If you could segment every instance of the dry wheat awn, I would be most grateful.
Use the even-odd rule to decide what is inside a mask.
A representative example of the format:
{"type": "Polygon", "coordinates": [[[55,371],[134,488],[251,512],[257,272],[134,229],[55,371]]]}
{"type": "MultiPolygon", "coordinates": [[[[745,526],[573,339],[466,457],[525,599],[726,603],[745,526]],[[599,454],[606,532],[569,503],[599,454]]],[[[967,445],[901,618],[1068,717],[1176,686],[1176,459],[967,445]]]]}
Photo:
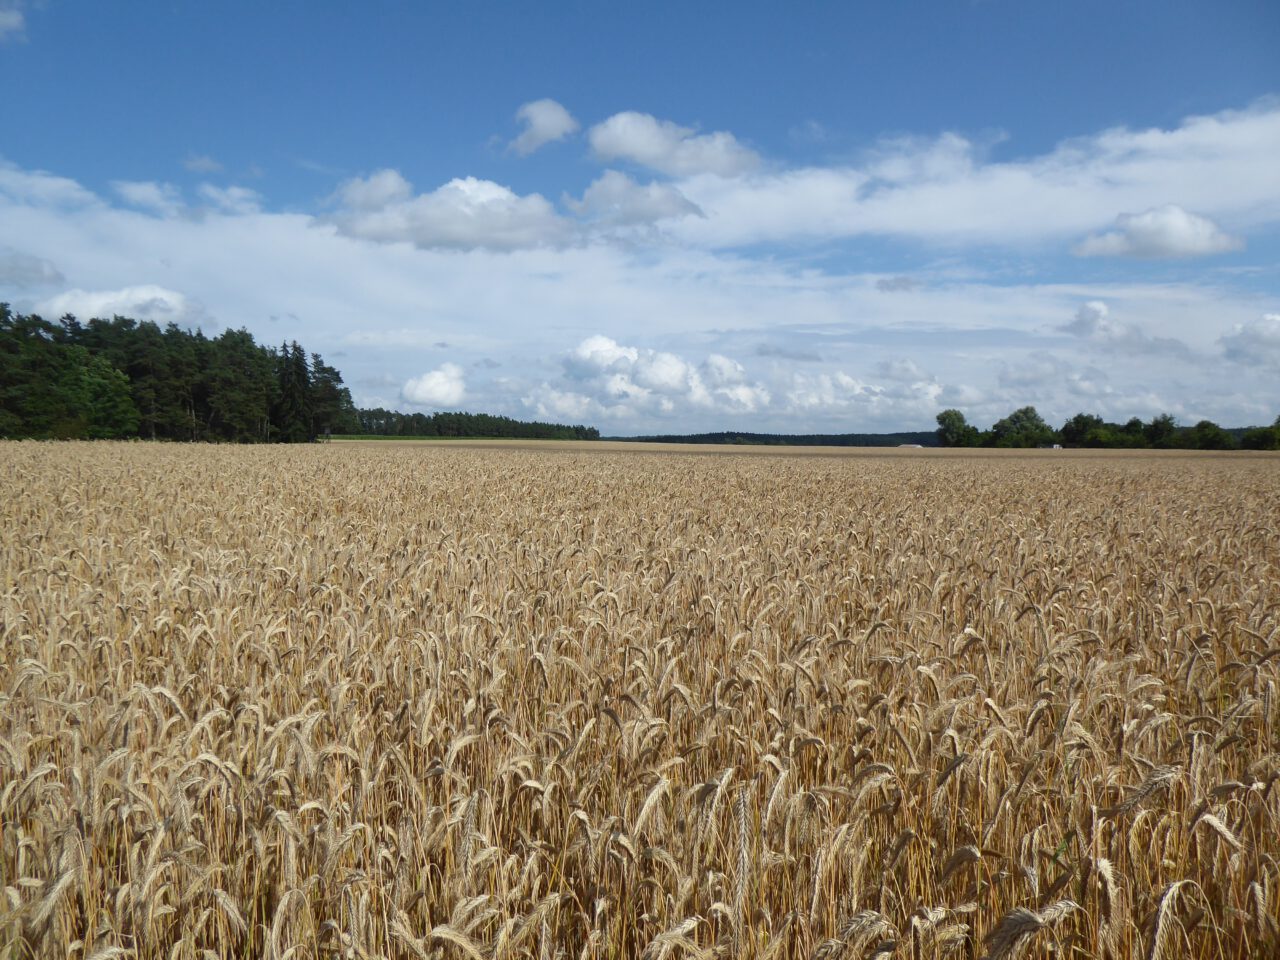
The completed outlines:
{"type": "Polygon", "coordinates": [[[656,455],[612,448],[339,445],[293,448],[0,442],[0,937],[0,957],[497,959],[736,958],[1031,956],[1242,958],[1280,955],[1280,460],[1265,456],[1094,454],[656,455]]]}

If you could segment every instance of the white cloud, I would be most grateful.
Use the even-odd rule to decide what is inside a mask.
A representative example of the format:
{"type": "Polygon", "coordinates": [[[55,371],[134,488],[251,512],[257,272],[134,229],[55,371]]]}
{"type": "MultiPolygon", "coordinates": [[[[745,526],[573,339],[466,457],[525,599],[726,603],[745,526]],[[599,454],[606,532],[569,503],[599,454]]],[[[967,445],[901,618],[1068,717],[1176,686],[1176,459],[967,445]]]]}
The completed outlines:
{"type": "Polygon", "coordinates": [[[679,394],[686,393],[699,396],[704,392],[695,370],[681,358],[669,352],[646,353],[632,366],[631,379],[643,389],[663,394],[679,394]]]}
{"type": "Polygon", "coordinates": [[[1068,379],[1070,366],[1062,357],[1044,350],[1027,351],[1015,359],[1000,359],[997,364],[997,384],[1015,396],[1027,395],[1029,401],[1038,399],[1038,392],[1047,385],[1060,385],[1068,379]]]}
{"type": "Polygon", "coordinates": [[[1122,328],[1110,318],[1110,310],[1105,302],[1094,300],[1082,304],[1071,321],[1060,328],[1065,332],[1087,339],[1096,339],[1106,341],[1116,339],[1122,332],[1122,328]]]}
{"type": "Polygon", "coordinates": [[[562,358],[563,378],[560,383],[544,383],[524,400],[542,416],[567,416],[580,419],[589,415],[616,420],[641,417],[670,418],[674,416],[717,411],[721,413],[752,412],[768,406],[771,394],[762,384],[750,382],[742,364],[722,354],[710,354],[701,365],[695,365],[677,354],[621,344],[608,336],[596,335],[586,338],[562,358]]]}
{"type": "Polygon", "coordinates": [[[743,413],[754,413],[768,407],[771,402],[771,394],[765,386],[743,383],[722,386],[715,391],[721,406],[726,412],[743,413]]]}
{"type": "Polygon", "coordinates": [[[1067,390],[1074,396],[1095,406],[1117,392],[1110,382],[1110,378],[1106,372],[1095,366],[1091,366],[1069,373],[1066,382],[1067,390]]]}
{"type": "Polygon", "coordinates": [[[926,373],[910,358],[896,358],[881,361],[877,367],[878,373],[883,379],[908,383],[929,381],[933,379],[926,373]]]}
{"type": "Polygon", "coordinates": [[[0,41],[22,36],[25,27],[25,16],[21,9],[12,6],[0,7],[0,41]]]}
{"type": "Polygon", "coordinates": [[[171,322],[187,328],[199,327],[209,333],[218,325],[202,305],[179,292],[152,284],[145,284],[113,290],[69,290],[46,299],[39,304],[37,311],[47,317],[60,317],[69,313],[83,320],[98,318],[108,319],[116,315],[154,322],[162,326],[171,322]]]}
{"type": "Polygon", "coordinates": [[[0,286],[10,285],[18,289],[59,284],[63,283],[65,278],[53,263],[46,259],[17,251],[0,252],[0,286]]]}
{"type": "Polygon", "coordinates": [[[713,402],[726,411],[745,413],[754,412],[768,407],[771,401],[770,391],[762,384],[750,382],[746,371],[741,363],[721,354],[712,353],[700,366],[700,375],[709,388],[713,402]]]}
{"type": "Polygon", "coordinates": [[[927,183],[949,183],[972,176],[977,165],[977,146],[967,138],[953,132],[946,132],[934,138],[922,137],[897,137],[884,139],[870,152],[864,170],[873,187],[912,185],[927,183]]]}
{"type": "Polygon", "coordinates": [[[1177,339],[1151,336],[1134,324],[1119,321],[1112,317],[1108,305],[1099,299],[1082,304],[1071,321],[1058,327],[1060,331],[1070,334],[1109,350],[1120,348],[1133,353],[1161,353],[1189,358],[1191,353],[1186,344],[1177,339]]]}
{"type": "Polygon", "coordinates": [[[695,368],[674,354],[621,345],[607,336],[597,335],[584,340],[564,358],[564,368],[569,378],[583,384],[592,384],[601,397],[621,401],[653,401],[667,411],[675,408],[666,398],[676,396],[705,398],[706,392],[695,368]]]}
{"type": "MultiPolygon", "coordinates": [[[[469,176],[419,195],[398,171],[388,169],[343,183],[336,196],[339,206],[333,222],[347,235],[388,242],[405,241],[423,248],[515,250],[595,239],[630,241],[638,228],[660,223],[661,230],[642,233],[646,240],[703,249],[874,236],[903,237],[936,244],[1053,245],[1087,237],[1076,252],[1136,256],[1188,256],[1233,248],[1240,242],[1232,235],[1280,223],[1280,189],[1271,169],[1280,150],[1280,103],[1265,100],[1248,109],[1190,118],[1168,131],[1116,129],[1064,142],[1046,154],[1005,162],[987,162],[984,146],[952,132],[928,138],[897,138],[879,143],[859,164],[760,171],[758,157],[727,133],[700,134],[642,113],[618,113],[590,130],[589,137],[598,156],[642,163],[677,178],[671,182],[639,183],[617,170],[606,171],[577,199],[563,198],[568,217],[540,194],[521,195],[498,183],[469,176]],[[1145,210],[1116,219],[1115,210],[1145,210]]],[[[37,173],[13,189],[44,192],[64,203],[67,184],[37,173]]],[[[902,292],[911,283],[887,273],[881,289],[902,292]]],[[[173,196],[153,196],[152,209],[172,209],[173,196]]],[[[0,168],[0,192],[14,178],[16,171],[0,168]]]]}
{"type": "Polygon", "coordinates": [[[401,392],[402,399],[406,402],[418,406],[440,408],[453,407],[461,403],[466,393],[466,388],[463,369],[452,363],[444,363],[439,367],[405,383],[401,392]]]}
{"type": "Polygon", "coordinates": [[[597,335],[583,340],[566,358],[565,363],[571,374],[579,378],[587,378],[600,373],[628,368],[636,363],[641,352],[635,347],[624,347],[608,337],[597,335]]]}
{"type": "Polygon", "coordinates": [[[72,179],[58,176],[42,171],[25,171],[0,159],[0,198],[27,205],[43,207],[81,207],[98,203],[97,197],[72,179]]]}
{"type": "Polygon", "coordinates": [[[334,220],[341,231],[350,236],[383,242],[409,242],[421,248],[512,250],[562,242],[570,232],[567,225],[545,198],[538,194],[520,196],[501,184],[472,177],[454,179],[430,193],[414,195],[411,186],[396,170],[382,170],[369,177],[349,180],[339,188],[338,198],[343,208],[334,220]]]}
{"type": "MultiPolygon", "coordinates": [[[[832,432],[862,432],[872,430],[912,429],[928,428],[938,410],[947,405],[943,399],[947,389],[943,384],[921,372],[908,360],[910,370],[902,366],[903,361],[886,361],[878,372],[889,383],[876,383],[840,370],[828,373],[795,373],[785,392],[785,408],[797,423],[825,423],[825,430],[832,432]],[[909,371],[920,375],[912,379],[903,375],[909,371]]],[[[802,429],[792,428],[792,432],[810,432],[802,429]]]]}
{"type": "MultiPolygon", "coordinates": [[[[969,408],[978,407],[984,412],[969,420],[979,425],[989,424],[1021,406],[1034,405],[1047,422],[1056,426],[1079,412],[1098,414],[1105,419],[1122,422],[1135,416],[1147,419],[1161,413],[1170,413],[1181,419],[1221,418],[1219,411],[1226,408],[1204,397],[1192,398],[1177,376],[1164,369],[1118,368],[1102,363],[1077,363],[1070,357],[1043,350],[1034,350],[1017,357],[998,361],[996,385],[981,390],[969,408]]],[[[1249,414],[1237,413],[1235,417],[1225,418],[1228,423],[1245,422],[1249,414]]],[[[1236,406],[1240,401],[1234,398],[1229,405],[1236,406]]]]}
{"type": "Polygon", "coordinates": [[[745,368],[737,361],[723,355],[714,353],[709,355],[702,365],[704,378],[714,386],[725,386],[734,385],[744,382],[746,377],[745,368]]]}
{"type": "Polygon", "coordinates": [[[1280,313],[1262,315],[1256,319],[1234,326],[1230,333],[1220,339],[1226,357],[1234,362],[1261,367],[1280,368],[1280,313]]]}
{"type": "Polygon", "coordinates": [[[353,178],[343,183],[338,192],[338,197],[348,210],[357,213],[375,212],[389,206],[405,203],[413,197],[412,185],[395,169],[383,169],[365,178],[353,178]]]}
{"type": "Polygon", "coordinates": [[[590,129],[588,136],[594,153],[604,161],[625,160],[674,176],[705,174],[730,177],[747,172],[759,165],[759,156],[738,142],[732,134],[722,131],[698,135],[694,130],[638,112],[628,111],[616,114],[590,129]]]}
{"type": "Polygon", "coordinates": [[[586,188],[581,201],[566,199],[566,205],[577,214],[600,224],[624,226],[653,223],[660,220],[703,214],[700,210],[673,186],[654,182],[642,185],[619,171],[608,170],[586,188]]]}
{"type": "Polygon", "coordinates": [[[1223,232],[1212,220],[1189,212],[1174,204],[1168,204],[1137,214],[1121,214],[1116,220],[1114,230],[1092,235],[1077,245],[1074,252],[1080,256],[1110,256],[1146,259],[1195,257],[1222,253],[1240,249],[1243,245],[1242,241],[1223,232]]]}
{"type": "MultiPolygon", "coordinates": [[[[112,194],[101,200],[72,180],[0,164],[0,222],[30,260],[0,282],[0,298],[21,312],[148,315],[159,320],[195,315],[203,303],[228,327],[246,326],[264,343],[293,339],[337,362],[361,405],[409,403],[370,379],[379,374],[403,385],[440,366],[436,343],[450,343],[448,358],[465,372],[465,409],[594,423],[618,433],[745,429],[786,432],[929,428],[940,406],[958,406],[976,423],[988,423],[1029,402],[1055,423],[1084,408],[1115,420],[1161,412],[1231,424],[1270,422],[1275,418],[1275,365],[1230,362],[1260,357],[1268,331],[1256,318],[1277,313],[1273,276],[1261,262],[1254,276],[1189,271],[1152,281],[1108,265],[1109,282],[1077,282],[1079,264],[1027,257],[992,259],[986,247],[926,259],[867,244],[853,258],[832,244],[818,258],[774,250],[715,251],[670,240],[673,232],[710,223],[692,216],[661,222],[662,236],[645,245],[597,241],[467,251],[368,241],[328,220],[298,212],[193,216],[141,217],[112,194]],[[1169,363],[1158,347],[1130,347],[1166,337],[1181,340],[1197,362],[1169,363]],[[1109,311],[1066,337],[1074,314],[1093,300],[1109,311]],[[918,283],[887,296],[876,282],[908,269],[918,283]],[[53,277],[40,265],[52,261],[67,279],[24,288],[24,277],[53,277]],[[1047,380],[1036,376],[1038,351],[1063,361],[1047,380]],[[923,377],[899,362],[909,357],[923,377]]],[[[348,215],[413,204],[418,198],[403,177],[391,171],[353,183],[340,211],[348,215]]],[[[1275,231],[1255,219],[1255,251],[1267,249],[1275,231]]],[[[696,177],[671,185],[683,190],[724,178],[696,177]]],[[[570,239],[582,235],[570,221],[561,227],[570,239]]]]}
{"type": "Polygon", "coordinates": [[[111,185],[116,194],[129,205],[163,216],[172,216],[181,211],[183,205],[180,192],[173,184],[150,181],[113,181],[111,185]]]}
{"type": "MultiPolygon", "coordinates": [[[[1120,128],[1063,142],[1046,154],[1013,161],[985,162],[981,145],[950,132],[932,140],[900,139],[884,142],[859,165],[805,168],[728,177],[690,174],[675,184],[705,214],[705,218],[687,219],[672,227],[673,235],[689,243],[711,247],[872,235],[902,237],[951,245],[978,242],[996,244],[1058,243],[1114,225],[1117,210],[1158,210],[1173,197],[1200,217],[1230,224],[1237,230],[1280,222],[1280,180],[1274,176],[1275,157],[1280,155],[1280,103],[1269,99],[1248,109],[1186,119],[1174,129],[1134,130],[1120,128]]],[[[1193,221],[1163,214],[1153,218],[1163,225],[1164,249],[1202,249],[1226,242],[1211,231],[1206,235],[1193,221]]],[[[1132,222],[1136,242],[1144,223],[1132,222]]]]}
{"type": "Polygon", "coordinates": [[[239,186],[218,187],[204,182],[199,188],[200,196],[221,212],[238,215],[251,214],[259,212],[262,198],[257,192],[251,189],[239,186]]]}
{"type": "Polygon", "coordinates": [[[870,384],[838,370],[835,374],[797,375],[786,397],[790,409],[804,411],[816,408],[823,410],[849,407],[856,405],[874,406],[879,403],[883,394],[883,388],[870,384]]]}
{"type": "MultiPolygon", "coordinates": [[[[112,180],[111,187],[125,204],[161,216],[176,216],[186,208],[182,199],[182,192],[171,183],[158,183],[153,180],[112,180]]],[[[210,183],[201,183],[197,193],[214,210],[234,215],[255,214],[261,209],[262,196],[248,187],[216,187],[210,183]]]]}
{"type": "Polygon", "coordinates": [[[672,234],[689,244],[714,248],[769,242],[785,242],[847,236],[877,232],[862,210],[861,190],[866,181],[865,175],[853,169],[812,168],[736,178],[712,176],[693,177],[677,182],[681,192],[701,209],[706,217],[676,225],[672,234]]]}
{"type": "Polygon", "coordinates": [[[183,161],[183,166],[192,173],[205,174],[213,174],[221,172],[223,168],[222,164],[212,157],[206,154],[193,154],[188,155],[183,161]]]}
{"type": "Polygon", "coordinates": [[[579,122],[559,103],[553,99],[545,98],[523,104],[517,111],[516,117],[524,126],[523,131],[510,143],[511,149],[522,156],[530,154],[548,143],[560,140],[580,130],[579,122]]]}
{"type": "Polygon", "coordinates": [[[602,412],[600,406],[586,395],[568,390],[561,390],[544,384],[532,395],[524,398],[525,405],[534,410],[539,417],[546,418],[554,421],[580,423],[600,416],[602,412]]]}

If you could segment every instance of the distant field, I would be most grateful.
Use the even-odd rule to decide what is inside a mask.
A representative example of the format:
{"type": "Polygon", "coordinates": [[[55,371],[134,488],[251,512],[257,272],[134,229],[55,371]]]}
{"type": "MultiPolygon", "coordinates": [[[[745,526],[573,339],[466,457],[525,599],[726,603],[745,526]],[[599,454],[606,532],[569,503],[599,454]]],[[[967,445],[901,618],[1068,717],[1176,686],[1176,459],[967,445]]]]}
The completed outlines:
{"type": "Polygon", "coordinates": [[[591,441],[357,441],[295,447],[0,442],[0,957],[601,958],[1267,957],[1280,952],[1280,457],[1242,454],[671,446],[591,441]]]}
{"type": "Polygon", "coordinates": [[[1110,450],[1098,449],[1007,449],[985,448],[804,446],[753,444],[685,444],[657,442],[602,440],[597,441],[477,438],[411,438],[379,437],[375,438],[334,438],[330,444],[353,446],[455,447],[467,449],[524,450],[548,452],[611,453],[653,453],[674,456],[697,454],[729,456],[810,457],[921,457],[997,459],[1047,458],[1055,460],[1072,459],[1131,459],[1228,458],[1234,460],[1256,458],[1269,459],[1280,465],[1280,454],[1262,451],[1110,450]]]}

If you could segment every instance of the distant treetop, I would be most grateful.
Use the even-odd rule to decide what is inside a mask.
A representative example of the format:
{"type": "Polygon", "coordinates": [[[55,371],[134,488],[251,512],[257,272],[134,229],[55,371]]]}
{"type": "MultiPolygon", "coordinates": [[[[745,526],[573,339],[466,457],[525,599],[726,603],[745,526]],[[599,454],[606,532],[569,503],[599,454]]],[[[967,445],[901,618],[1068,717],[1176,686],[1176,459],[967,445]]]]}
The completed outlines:
{"type": "Polygon", "coordinates": [[[1058,431],[1050,427],[1032,406],[1027,406],[996,422],[988,432],[969,425],[960,410],[947,409],[937,415],[937,438],[944,447],[1036,447],[1060,444],[1068,447],[1232,450],[1230,449],[1280,450],[1280,417],[1269,427],[1226,429],[1205,419],[1190,427],[1180,427],[1171,414],[1159,414],[1146,423],[1134,416],[1123,424],[1107,422],[1095,414],[1080,413],[1068,419],[1058,431]]]}

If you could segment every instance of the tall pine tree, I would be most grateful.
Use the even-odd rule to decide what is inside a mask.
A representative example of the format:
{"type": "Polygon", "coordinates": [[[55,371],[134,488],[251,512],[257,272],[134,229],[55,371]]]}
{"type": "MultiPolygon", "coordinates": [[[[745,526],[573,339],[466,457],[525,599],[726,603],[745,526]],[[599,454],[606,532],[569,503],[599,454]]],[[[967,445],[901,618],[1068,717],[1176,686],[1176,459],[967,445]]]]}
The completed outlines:
{"type": "Polygon", "coordinates": [[[282,344],[276,359],[277,380],[279,388],[276,410],[273,419],[276,433],[271,439],[283,442],[305,442],[313,439],[311,412],[312,403],[310,370],[305,353],[297,341],[282,344]]]}

